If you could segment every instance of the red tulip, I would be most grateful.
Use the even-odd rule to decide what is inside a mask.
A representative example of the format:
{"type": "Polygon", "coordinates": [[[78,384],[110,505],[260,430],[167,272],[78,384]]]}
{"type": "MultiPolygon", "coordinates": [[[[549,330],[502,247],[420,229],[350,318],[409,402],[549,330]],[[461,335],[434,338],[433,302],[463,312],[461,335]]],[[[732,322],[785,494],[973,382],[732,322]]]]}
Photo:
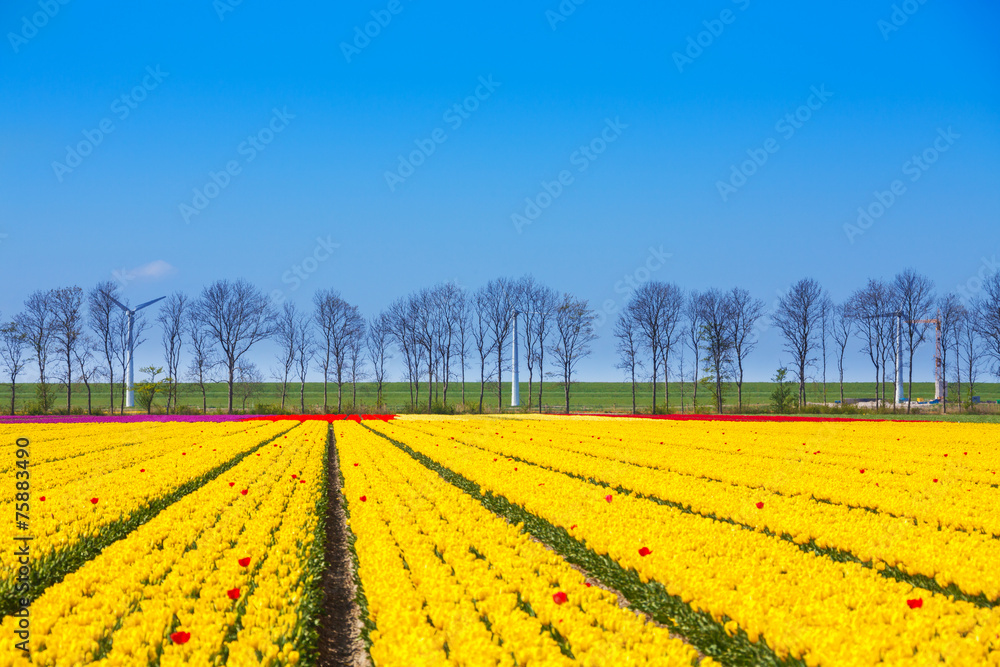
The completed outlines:
{"type": "Polygon", "coordinates": [[[301,484],[302,483],[306,483],[305,480],[299,480],[301,484]]]}
{"type": "Polygon", "coordinates": [[[639,554],[641,557],[645,557],[651,553],[650,549],[646,547],[643,547],[639,549],[639,554]]]}
{"type": "Polygon", "coordinates": [[[933,480],[934,483],[937,483],[938,481],[937,477],[936,479],[935,477],[933,480]]]}
{"type": "Polygon", "coordinates": [[[585,583],[585,586],[588,587],[592,587],[592,584],[588,583],[585,583]]]}
{"type": "Polygon", "coordinates": [[[553,599],[555,603],[560,605],[567,602],[568,598],[567,594],[561,591],[553,594],[553,599]]]}
{"type": "Polygon", "coordinates": [[[236,484],[233,482],[229,482],[229,486],[232,487],[236,484]]]}
{"type": "Polygon", "coordinates": [[[357,463],[352,464],[356,467],[360,465],[357,463]]]}
{"type": "Polygon", "coordinates": [[[922,597],[917,599],[908,599],[906,604],[912,609],[922,608],[923,603],[922,597]]]}
{"type": "Polygon", "coordinates": [[[605,499],[608,503],[612,502],[612,495],[607,495],[606,494],[605,499]]]}
{"type": "Polygon", "coordinates": [[[764,505],[764,503],[762,502],[758,502],[757,501],[756,506],[759,509],[763,509],[764,505]]]}
{"type": "Polygon", "coordinates": [[[863,468],[861,468],[860,471],[861,474],[865,473],[865,469],[863,468]]]}
{"type": "Polygon", "coordinates": [[[240,493],[245,496],[246,495],[248,494],[248,489],[242,489],[240,493]]]}
{"type": "Polygon", "coordinates": [[[239,587],[228,590],[227,593],[228,597],[233,600],[238,600],[240,596],[240,591],[239,587]]]}
{"type": "Polygon", "coordinates": [[[362,502],[366,502],[367,499],[365,495],[361,495],[363,496],[360,496],[360,501],[362,502]]]}
{"type": "Polygon", "coordinates": [[[249,557],[245,557],[238,560],[238,564],[242,567],[246,567],[250,564],[251,560],[251,558],[249,557]]]}
{"type": "Polygon", "coordinates": [[[184,632],[175,632],[170,635],[172,642],[176,644],[183,644],[190,640],[190,633],[184,632]]]}
{"type": "Polygon", "coordinates": [[[91,498],[90,501],[91,503],[96,505],[98,502],[98,498],[94,497],[95,498],[91,498]]]}
{"type": "Polygon", "coordinates": [[[182,455],[186,455],[186,452],[182,452],[182,455]]]}
{"type": "Polygon", "coordinates": [[[578,524],[573,524],[570,528],[570,530],[574,529],[577,525],[578,524]]]}
{"type": "Polygon", "coordinates": [[[140,473],[144,473],[145,471],[145,469],[140,469],[140,473]]]}
{"type": "Polygon", "coordinates": [[[297,477],[297,475],[295,474],[293,474],[291,475],[292,479],[296,479],[297,477]]]}
{"type": "Polygon", "coordinates": [[[41,496],[40,499],[40,501],[45,501],[46,499],[46,497],[45,496],[41,496]]]}

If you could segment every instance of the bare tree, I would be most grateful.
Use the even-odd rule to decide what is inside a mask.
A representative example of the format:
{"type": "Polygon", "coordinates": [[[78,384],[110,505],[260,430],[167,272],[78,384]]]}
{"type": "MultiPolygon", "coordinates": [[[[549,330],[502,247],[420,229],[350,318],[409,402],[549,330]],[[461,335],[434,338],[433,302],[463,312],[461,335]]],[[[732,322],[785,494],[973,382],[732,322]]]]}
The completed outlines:
{"type": "Polygon", "coordinates": [[[234,376],[236,392],[241,402],[241,412],[247,413],[246,403],[260,394],[262,388],[263,376],[254,363],[245,358],[241,358],[237,363],[234,376]]]}
{"type": "Polygon", "coordinates": [[[831,320],[833,316],[835,307],[833,301],[825,294],[820,304],[820,336],[822,367],[822,379],[823,401],[824,406],[828,404],[827,393],[827,344],[829,337],[832,324],[831,320]]]}
{"type": "Polygon", "coordinates": [[[772,316],[772,322],[781,332],[785,340],[785,349],[793,355],[798,383],[798,402],[801,407],[806,405],[806,369],[815,362],[813,356],[819,333],[817,329],[821,328],[822,305],[826,296],[818,282],[810,278],[805,278],[796,283],[788,292],[779,299],[777,310],[772,316]]]}
{"type": "Polygon", "coordinates": [[[492,379],[492,368],[488,370],[487,363],[492,358],[495,342],[490,337],[490,332],[488,320],[489,301],[490,297],[482,287],[474,295],[470,330],[480,363],[480,385],[479,412],[482,414],[484,407],[485,384],[492,379]]]}
{"type": "Polygon", "coordinates": [[[367,332],[367,323],[359,315],[353,326],[347,346],[347,365],[352,391],[352,411],[357,411],[357,388],[358,382],[364,380],[366,376],[365,369],[365,340],[367,332]]]}
{"type": "Polygon", "coordinates": [[[586,300],[578,300],[568,293],[563,296],[562,301],[556,312],[555,319],[556,338],[552,353],[558,367],[564,390],[565,402],[565,413],[569,414],[570,400],[570,388],[575,367],[580,360],[591,353],[590,345],[597,337],[594,331],[595,312],[589,308],[586,300]]]}
{"type": "Polygon", "coordinates": [[[106,364],[106,375],[109,381],[109,412],[114,415],[115,405],[115,372],[115,360],[118,355],[117,346],[120,340],[116,332],[123,328],[125,315],[114,302],[122,299],[117,285],[114,281],[103,281],[88,292],[88,323],[96,338],[96,344],[106,364]]]}
{"type": "Polygon", "coordinates": [[[425,288],[409,296],[408,310],[411,314],[411,320],[414,332],[414,339],[419,347],[423,352],[427,370],[428,387],[427,410],[431,412],[435,383],[435,369],[442,351],[440,341],[444,325],[439,306],[438,290],[425,288]]]}
{"type": "Polygon", "coordinates": [[[685,305],[685,311],[687,323],[684,333],[686,343],[694,356],[692,364],[692,411],[697,412],[698,375],[701,361],[701,352],[704,333],[703,322],[701,318],[700,295],[699,291],[692,291],[685,305]]]}
{"type": "Polygon", "coordinates": [[[389,346],[392,335],[390,317],[387,312],[382,312],[376,317],[370,320],[368,324],[366,341],[368,353],[368,359],[372,367],[373,377],[376,383],[376,408],[381,409],[385,403],[383,395],[383,387],[386,376],[386,363],[392,356],[389,346]]]}
{"type": "Polygon", "coordinates": [[[518,283],[507,278],[500,278],[489,281],[483,290],[486,296],[486,320],[492,341],[492,345],[496,360],[498,412],[502,411],[502,377],[505,366],[504,357],[512,331],[513,314],[520,297],[518,283]]]}
{"type": "Polygon", "coordinates": [[[974,307],[975,314],[973,326],[985,345],[985,352],[994,364],[992,369],[994,374],[1000,376],[1000,271],[983,281],[983,295],[976,300],[974,307]]]}
{"type": "MultiPolygon", "coordinates": [[[[447,282],[435,289],[437,306],[440,312],[440,318],[439,357],[442,369],[441,378],[442,378],[443,404],[447,405],[448,388],[452,375],[453,358],[460,354],[459,348],[467,299],[465,292],[455,283],[447,282]]],[[[461,372],[464,378],[464,366],[461,372]]]]}
{"type": "Polygon", "coordinates": [[[270,301],[259,289],[243,279],[233,281],[220,280],[205,288],[192,309],[194,316],[209,332],[213,341],[220,347],[227,373],[228,397],[227,413],[232,414],[234,384],[239,361],[255,344],[270,337],[274,331],[276,314],[270,301]]]}
{"type": "Polygon", "coordinates": [[[166,371],[168,379],[166,412],[170,415],[172,407],[176,410],[180,377],[180,357],[183,345],[185,323],[190,305],[190,299],[181,292],[173,292],[162,304],[156,318],[161,327],[161,341],[163,345],[167,366],[166,371]]]}
{"type": "Polygon", "coordinates": [[[188,368],[188,377],[200,390],[203,400],[202,413],[207,413],[207,385],[213,381],[212,376],[214,370],[218,365],[219,361],[213,346],[213,342],[210,330],[189,311],[186,317],[186,329],[191,346],[192,358],[188,368]]]}
{"type": "Polygon", "coordinates": [[[305,403],[304,399],[306,380],[307,374],[311,361],[315,354],[315,342],[312,333],[310,322],[307,318],[303,318],[297,330],[297,334],[295,344],[296,362],[299,374],[300,388],[300,412],[305,414],[305,403]]]}
{"type": "Polygon", "coordinates": [[[277,360],[279,364],[276,375],[281,385],[281,393],[280,410],[284,412],[287,393],[288,382],[296,363],[297,355],[297,345],[299,338],[299,328],[305,326],[304,316],[298,312],[293,302],[287,301],[282,304],[282,309],[278,314],[276,321],[274,338],[279,350],[277,360]]]}
{"type": "Polygon", "coordinates": [[[652,411],[655,415],[657,408],[657,382],[659,378],[659,369],[662,361],[664,372],[665,405],[669,409],[668,380],[669,350],[676,342],[679,331],[678,326],[683,303],[683,294],[675,285],[654,281],[647,281],[636,288],[625,309],[625,315],[632,320],[634,332],[643,349],[648,350],[652,382],[652,411]]]}
{"type": "Polygon", "coordinates": [[[702,294],[699,299],[700,317],[703,323],[703,344],[705,352],[705,359],[708,364],[706,370],[712,374],[717,413],[723,414],[723,384],[733,363],[733,326],[734,318],[732,301],[719,290],[713,288],[702,294]]]}
{"type": "Polygon", "coordinates": [[[845,398],[844,393],[844,361],[846,349],[854,328],[854,320],[848,303],[835,305],[832,310],[831,323],[832,337],[836,348],[837,362],[839,374],[840,402],[843,408],[845,398]]]}
{"type": "Polygon", "coordinates": [[[965,309],[957,295],[953,293],[949,293],[940,297],[937,302],[938,318],[940,322],[941,348],[941,375],[943,383],[942,406],[943,412],[947,413],[948,393],[947,373],[948,369],[948,351],[953,347],[952,342],[955,336],[957,320],[962,317],[962,313],[965,309]]]}
{"type": "MultiPolygon", "coordinates": [[[[539,382],[538,387],[538,410],[540,414],[543,409],[543,389],[545,373],[544,368],[545,352],[548,346],[548,338],[551,332],[553,320],[559,304],[559,297],[557,292],[549,287],[536,284],[534,292],[530,302],[533,313],[530,319],[526,320],[525,333],[526,342],[530,339],[530,347],[528,351],[529,369],[529,381],[537,362],[539,382]]],[[[531,402],[531,391],[529,382],[529,405],[531,402]]]]}
{"type": "Polygon", "coordinates": [[[468,367],[468,358],[471,351],[470,346],[472,308],[470,295],[463,289],[461,301],[456,310],[455,316],[458,329],[457,334],[455,352],[458,356],[460,364],[461,400],[464,406],[466,402],[466,371],[468,367]]]}
{"type": "Polygon", "coordinates": [[[884,372],[886,351],[889,346],[889,338],[892,338],[893,318],[885,316],[892,311],[893,297],[890,287],[880,280],[870,279],[865,287],[856,291],[849,300],[849,308],[856,324],[855,332],[862,344],[861,352],[867,352],[875,370],[876,408],[879,404],[880,370],[884,372]]]}
{"type": "Polygon", "coordinates": [[[729,309],[732,319],[732,342],[733,358],[736,364],[736,381],[738,393],[738,410],[742,411],[742,389],[744,378],[743,362],[756,347],[758,342],[754,334],[757,323],[764,314],[765,305],[763,300],[752,297],[748,290],[735,286],[728,295],[729,309]]]}
{"type": "Polygon", "coordinates": [[[75,286],[71,287],[54,289],[49,294],[50,306],[52,310],[53,342],[63,363],[62,376],[66,382],[67,398],[66,409],[69,413],[72,409],[72,388],[74,355],[83,332],[83,292],[81,288],[75,286]]]}
{"type": "Polygon", "coordinates": [[[96,342],[84,333],[73,352],[75,362],[78,368],[78,374],[85,387],[87,394],[87,415],[93,414],[92,397],[92,381],[101,376],[102,372],[99,362],[94,353],[98,350],[96,342]]]}
{"type": "Polygon", "coordinates": [[[416,342],[409,300],[401,298],[393,302],[387,311],[391,334],[403,356],[406,368],[406,374],[410,396],[410,409],[415,407],[419,392],[419,346],[416,342]]]}
{"type": "Polygon", "coordinates": [[[628,311],[622,311],[617,319],[614,330],[614,335],[617,339],[616,348],[619,354],[619,361],[616,367],[625,371],[631,382],[632,414],[637,414],[636,395],[637,374],[642,365],[642,360],[639,355],[641,345],[639,328],[634,319],[629,315],[628,311]]]}
{"type": "Polygon", "coordinates": [[[357,308],[346,302],[336,290],[319,290],[314,296],[315,311],[314,318],[320,334],[320,362],[324,378],[324,412],[328,412],[328,383],[332,376],[338,387],[338,398],[337,411],[341,413],[343,400],[343,385],[347,380],[348,356],[352,339],[364,330],[365,323],[357,308]]]}
{"type": "Polygon", "coordinates": [[[971,403],[983,358],[992,352],[992,348],[988,353],[984,347],[983,332],[985,328],[982,319],[983,314],[981,308],[975,307],[965,311],[962,324],[960,328],[960,354],[964,357],[963,362],[968,387],[969,405],[971,403]]]}
{"type": "Polygon", "coordinates": [[[39,371],[39,380],[38,397],[41,410],[46,412],[51,406],[51,396],[46,374],[49,353],[53,350],[55,331],[55,318],[52,311],[51,295],[49,291],[38,290],[32,293],[25,302],[25,310],[17,316],[18,329],[23,332],[34,355],[31,359],[36,365],[39,371]]]}
{"type": "Polygon", "coordinates": [[[13,321],[4,324],[0,330],[0,360],[6,373],[10,379],[10,389],[11,393],[10,414],[15,415],[15,406],[17,379],[27,364],[25,353],[29,347],[27,336],[20,328],[16,316],[13,321]]]}
{"type": "Polygon", "coordinates": [[[892,286],[894,297],[902,317],[903,352],[907,355],[908,380],[907,397],[907,412],[911,412],[913,373],[913,359],[917,349],[926,339],[929,323],[919,321],[929,319],[934,301],[933,290],[934,286],[931,280],[909,268],[896,275],[892,286]]]}

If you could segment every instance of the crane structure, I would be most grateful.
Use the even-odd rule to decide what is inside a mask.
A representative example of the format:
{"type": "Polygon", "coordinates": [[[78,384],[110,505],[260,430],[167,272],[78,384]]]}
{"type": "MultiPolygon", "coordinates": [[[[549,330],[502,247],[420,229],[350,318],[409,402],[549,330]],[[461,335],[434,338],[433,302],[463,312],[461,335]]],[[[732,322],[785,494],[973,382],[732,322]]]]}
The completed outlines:
{"type": "Polygon", "coordinates": [[[910,320],[909,323],[922,323],[935,325],[935,354],[934,358],[935,370],[935,399],[940,400],[945,398],[947,394],[947,387],[942,374],[942,341],[940,311],[937,311],[937,318],[927,319],[910,320]]]}

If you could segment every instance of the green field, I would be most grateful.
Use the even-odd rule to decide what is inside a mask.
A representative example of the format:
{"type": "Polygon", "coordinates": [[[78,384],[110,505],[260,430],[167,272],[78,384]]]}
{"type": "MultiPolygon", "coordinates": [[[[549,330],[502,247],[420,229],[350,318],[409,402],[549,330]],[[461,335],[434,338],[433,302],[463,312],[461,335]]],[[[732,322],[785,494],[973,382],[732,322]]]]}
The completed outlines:
{"type": "MultiPolygon", "coordinates": [[[[384,386],[385,406],[376,406],[374,383],[358,383],[356,406],[353,401],[352,385],[343,385],[343,403],[338,411],[336,384],[330,384],[327,412],[411,412],[409,391],[407,383],[393,382],[384,386]]],[[[631,412],[631,387],[628,383],[605,382],[582,382],[571,385],[571,410],[582,412],[631,412]]],[[[280,404],[281,389],[278,383],[262,383],[246,400],[237,388],[233,409],[240,412],[255,412],[260,405],[272,411],[280,404]]],[[[744,383],[743,392],[743,412],[761,412],[768,408],[774,383],[744,383]]],[[[670,411],[694,413],[691,384],[670,383],[670,411]]],[[[984,403],[976,407],[982,413],[997,412],[1000,387],[998,383],[976,383],[976,393],[984,403]]],[[[563,388],[559,383],[545,382],[543,411],[560,412],[563,408],[563,388]]],[[[323,413],[323,383],[307,383],[305,394],[306,412],[323,413]]],[[[208,411],[225,411],[227,403],[227,387],[223,382],[210,386],[207,397],[208,411]]],[[[22,412],[37,402],[35,384],[18,384],[16,411],[22,412]]],[[[180,384],[180,404],[201,410],[202,395],[195,385],[180,384]]],[[[845,398],[874,398],[874,383],[845,383],[845,398]]],[[[108,384],[92,385],[92,403],[94,408],[106,411],[109,403],[108,384]]],[[[478,411],[480,384],[470,382],[465,385],[465,411],[478,411]]],[[[637,403],[640,412],[650,412],[651,390],[649,383],[637,385],[637,403]]],[[[454,381],[449,387],[447,404],[462,412],[462,384],[454,381]]],[[[697,412],[714,412],[713,396],[701,385],[698,395],[697,412]]],[[[497,408],[497,384],[489,383],[486,390],[483,409],[494,413],[497,408]]],[[[285,407],[288,412],[299,412],[299,385],[290,385],[285,407]]],[[[87,394],[83,385],[74,385],[72,400],[74,409],[87,407],[87,394]]],[[[724,395],[724,412],[736,412],[736,386],[728,385],[724,395]]],[[[807,402],[823,403],[823,386],[819,383],[808,383],[807,402]]],[[[914,383],[913,399],[933,397],[933,383],[914,383]]],[[[54,409],[64,410],[66,406],[66,387],[54,387],[54,409]]],[[[10,412],[10,389],[8,385],[0,389],[0,412],[10,412]]],[[[838,384],[827,383],[826,399],[831,404],[840,397],[838,384]]],[[[510,383],[504,383],[502,401],[505,412],[510,408],[510,383]]],[[[419,410],[427,410],[427,386],[421,385],[419,395],[419,410]]],[[[528,406],[529,394],[527,382],[521,382],[521,406],[528,406]]],[[[162,411],[167,400],[161,393],[155,398],[154,411],[162,411]]],[[[661,383],[657,388],[658,411],[663,410],[663,387],[661,383]]],[[[443,387],[436,387],[436,403],[444,403],[443,387]]],[[[538,383],[532,389],[532,406],[537,409],[538,383]]],[[[958,410],[955,400],[949,400],[949,411],[958,410]]],[[[115,405],[120,405],[120,393],[116,389],[115,405]]],[[[958,393],[953,385],[949,390],[953,399],[958,393]]],[[[963,399],[967,399],[967,388],[962,386],[963,399]]]]}

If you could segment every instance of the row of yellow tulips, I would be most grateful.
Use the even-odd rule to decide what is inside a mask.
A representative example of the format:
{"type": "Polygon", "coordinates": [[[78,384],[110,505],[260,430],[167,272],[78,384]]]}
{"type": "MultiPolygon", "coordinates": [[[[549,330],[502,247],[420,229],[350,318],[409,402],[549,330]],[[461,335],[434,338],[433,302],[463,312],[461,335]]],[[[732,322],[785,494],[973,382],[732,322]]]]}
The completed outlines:
{"type": "MultiPolygon", "coordinates": [[[[49,589],[31,605],[30,660],[15,648],[16,618],[8,617],[0,627],[0,656],[5,664],[68,665],[83,664],[134,665],[158,658],[161,665],[221,664],[225,654],[253,655],[265,664],[296,663],[299,656],[291,636],[298,623],[297,600],[305,583],[299,557],[312,541],[313,508],[323,490],[322,467],[326,425],[310,423],[297,428],[179,501],[49,589]],[[246,608],[237,640],[226,641],[242,606],[246,608]]],[[[261,435],[249,432],[242,436],[244,449],[259,443],[261,435]]]]}
{"type": "MultiPolygon", "coordinates": [[[[16,498],[0,505],[0,513],[13,518],[16,510],[27,509],[29,532],[32,537],[32,557],[35,570],[43,569],[56,557],[74,549],[82,538],[97,538],[113,524],[131,519],[133,515],[152,503],[287,429],[284,423],[256,422],[251,424],[171,424],[169,428],[151,433],[164,436],[163,442],[155,439],[104,454],[93,468],[81,463],[68,466],[57,475],[49,474],[48,467],[64,465],[60,462],[33,464],[28,468],[30,487],[26,502],[16,498]]],[[[12,550],[0,550],[0,593],[6,594],[14,583],[18,562],[12,550]]],[[[11,545],[14,536],[24,534],[11,519],[0,523],[0,541],[11,545]]],[[[63,425],[67,441],[74,441],[74,425],[63,425]]],[[[32,445],[32,457],[42,448],[32,445]]],[[[104,425],[111,433],[117,425],[104,425]]]]}
{"type": "Polygon", "coordinates": [[[645,581],[656,580],[693,607],[709,613],[719,621],[729,617],[731,630],[743,629],[753,642],[764,640],[779,656],[801,657],[809,665],[927,664],[940,660],[963,665],[1000,664],[1000,610],[979,608],[887,579],[863,566],[804,553],[789,542],[625,494],[609,493],[593,484],[529,464],[514,462],[440,436],[429,436],[404,427],[404,421],[370,425],[453,470],[568,532],[599,554],[606,554],[627,569],[635,569],[645,581]]]}
{"type": "Polygon", "coordinates": [[[359,572],[369,604],[369,614],[377,629],[371,633],[371,655],[376,665],[697,665],[698,653],[660,628],[617,606],[617,596],[586,582],[584,576],[522,532],[431,472],[389,442],[356,424],[335,423],[347,501],[359,564],[359,572]]]}
{"type": "MultiPolygon", "coordinates": [[[[800,545],[812,541],[818,546],[849,552],[864,562],[883,562],[908,574],[920,574],[936,580],[941,587],[954,583],[968,596],[984,595],[989,601],[1000,599],[1000,572],[993,566],[1000,561],[1000,541],[982,533],[940,529],[937,524],[921,523],[843,505],[818,502],[804,495],[793,495],[777,484],[779,493],[749,486],[714,481],[698,476],[627,462],[623,458],[655,460],[653,455],[623,451],[622,440],[579,438],[581,433],[571,424],[561,438],[557,432],[499,421],[492,424],[467,424],[461,436],[462,441],[498,455],[522,458],[540,465],[676,503],[697,513],[730,519],[753,528],[791,536],[800,545]]],[[[399,422],[439,437],[449,437],[465,424],[454,421],[426,422],[399,422]]],[[[743,462],[746,474],[763,478],[773,465],[750,453],[743,462]]],[[[701,462],[702,453],[693,449],[672,455],[670,461],[695,469],[701,462]]]]}

